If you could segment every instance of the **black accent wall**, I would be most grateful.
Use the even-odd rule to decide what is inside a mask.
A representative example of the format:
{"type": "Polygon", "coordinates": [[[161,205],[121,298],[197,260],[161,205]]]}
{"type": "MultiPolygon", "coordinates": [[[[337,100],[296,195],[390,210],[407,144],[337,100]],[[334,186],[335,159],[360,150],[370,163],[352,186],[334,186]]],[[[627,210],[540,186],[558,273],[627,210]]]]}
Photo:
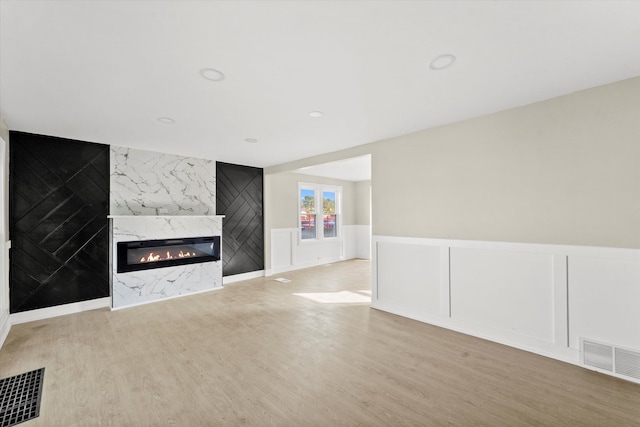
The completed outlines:
{"type": "Polygon", "coordinates": [[[14,313],[109,296],[109,243],[108,234],[109,188],[109,146],[98,144],[12,131],[10,137],[9,217],[12,246],[10,253],[10,312],[14,313]]]}
{"type": "Polygon", "coordinates": [[[223,221],[223,256],[223,276],[227,276],[256,271],[264,270],[264,231],[263,208],[263,169],[246,166],[216,162],[216,206],[217,214],[226,216],[223,221]]]}

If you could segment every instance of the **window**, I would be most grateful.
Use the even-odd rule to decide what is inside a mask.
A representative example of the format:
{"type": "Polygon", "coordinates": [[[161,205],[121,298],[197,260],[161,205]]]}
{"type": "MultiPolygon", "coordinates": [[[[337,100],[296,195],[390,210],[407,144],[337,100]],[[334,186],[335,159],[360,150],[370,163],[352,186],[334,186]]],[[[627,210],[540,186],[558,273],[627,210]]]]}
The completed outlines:
{"type": "Polygon", "coordinates": [[[299,225],[301,232],[301,240],[307,241],[336,238],[340,238],[340,209],[341,187],[330,186],[314,184],[299,183],[299,225]],[[320,217],[322,218],[322,224],[317,224],[320,217]]]}
{"type": "Polygon", "coordinates": [[[324,235],[325,238],[329,237],[338,237],[337,232],[337,225],[336,218],[337,220],[336,209],[336,191],[323,191],[323,213],[324,235]]]}
{"type": "Polygon", "coordinates": [[[300,198],[301,196],[300,205],[301,206],[300,213],[301,239],[316,239],[316,228],[315,221],[316,217],[315,210],[315,190],[304,188],[300,190],[300,198]]]}

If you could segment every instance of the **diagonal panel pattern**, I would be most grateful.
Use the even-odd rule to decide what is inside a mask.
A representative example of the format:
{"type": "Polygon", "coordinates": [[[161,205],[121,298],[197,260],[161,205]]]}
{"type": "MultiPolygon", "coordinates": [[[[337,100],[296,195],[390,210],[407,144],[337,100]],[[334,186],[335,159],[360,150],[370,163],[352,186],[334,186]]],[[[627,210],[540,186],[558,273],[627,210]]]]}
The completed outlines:
{"type": "Polygon", "coordinates": [[[10,230],[12,243],[10,279],[10,311],[13,313],[109,296],[108,267],[109,254],[108,247],[109,148],[105,145],[88,143],[19,132],[11,132],[10,169],[10,230]]]}
{"type": "Polygon", "coordinates": [[[263,205],[263,170],[259,168],[216,162],[216,210],[219,215],[225,215],[223,226],[223,275],[227,276],[255,271],[264,270],[263,205]]]}

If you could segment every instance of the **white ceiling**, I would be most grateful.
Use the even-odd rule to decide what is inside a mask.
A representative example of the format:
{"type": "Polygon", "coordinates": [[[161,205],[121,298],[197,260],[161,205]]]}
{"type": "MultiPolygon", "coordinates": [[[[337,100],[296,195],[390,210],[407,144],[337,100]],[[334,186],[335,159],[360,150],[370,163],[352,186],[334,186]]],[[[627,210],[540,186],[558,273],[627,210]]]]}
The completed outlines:
{"type": "Polygon", "coordinates": [[[379,140],[509,108],[640,75],[640,1],[128,1],[40,1],[0,0],[0,114],[10,129],[264,167],[379,140]],[[429,69],[430,60],[446,52],[458,58],[453,66],[440,72],[429,69]],[[198,71],[208,67],[222,71],[226,78],[219,83],[203,79],[198,71]],[[307,113],[318,109],[324,113],[322,118],[310,118],[307,113]],[[171,117],[175,124],[160,123],[157,117],[171,117]],[[258,143],[245,142],[246,138],[258,138],[258,143]]]}

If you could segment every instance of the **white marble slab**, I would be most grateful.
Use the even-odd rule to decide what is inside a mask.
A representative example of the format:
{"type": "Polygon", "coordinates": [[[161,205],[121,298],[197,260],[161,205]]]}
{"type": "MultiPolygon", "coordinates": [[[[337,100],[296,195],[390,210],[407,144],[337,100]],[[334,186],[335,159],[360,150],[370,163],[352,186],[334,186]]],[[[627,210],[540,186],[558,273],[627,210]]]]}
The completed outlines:
{"type": "Polygon", "coordinates": [[[222,284],[222,261],[201,263],[122,273],[117,273],[117,243],[126,241],[222,235],[222,217],[213,216],[207,217],[193,217],[179,216],[175,217],[129,216],[127,217],[110,217],[112,232],[112,308],[120,308],[141,304],[161,299],[221,288],[222,284]]]}
{"type": "Polygon", "coordinates": [[[110,215],[216,215],[216,187],[215,162],[210,160],[111,146],[110,155],[110,215]]]}

